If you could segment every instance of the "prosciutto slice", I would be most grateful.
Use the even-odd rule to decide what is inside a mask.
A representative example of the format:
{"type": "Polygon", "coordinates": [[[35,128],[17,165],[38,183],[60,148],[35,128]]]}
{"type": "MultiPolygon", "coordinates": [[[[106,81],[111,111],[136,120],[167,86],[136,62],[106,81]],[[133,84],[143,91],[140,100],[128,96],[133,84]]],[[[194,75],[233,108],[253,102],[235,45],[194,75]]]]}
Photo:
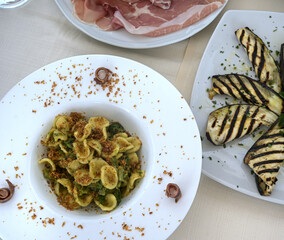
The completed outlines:
{"type": "Polygon", "coordinates": [[[205,17],[219,8],[223,5],[225,0],[71,0],[74,5],[75,13],[81,21],[95,24],[102,29],[108,31],[123,28],[131,34],[143,35],[151,37],[156,37],[180,30],[191,25],[205,17]]]}

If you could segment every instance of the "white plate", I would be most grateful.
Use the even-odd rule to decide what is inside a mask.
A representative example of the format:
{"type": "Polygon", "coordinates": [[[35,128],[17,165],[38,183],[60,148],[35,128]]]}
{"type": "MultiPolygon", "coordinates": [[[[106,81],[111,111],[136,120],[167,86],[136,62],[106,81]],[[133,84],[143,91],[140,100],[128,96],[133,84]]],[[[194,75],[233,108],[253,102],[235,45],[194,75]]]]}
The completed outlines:
{"type": "Polygon", "coordinates": [[[208,97],[207,89],[211,88],[212,82],[208,77],[217,74],[240,73],[247,74],[255,79],[254,71],[250,71],[251,65],[245,52],[242,46],[240,46],[234,32],[238,29],[246,26],[253,30],[267,45],[269,49],[273,51],[272,55],[276,58],[276,51],[280,51],[280,46],[284,39],[284,14],[280,13],[253,11],[241,11],[233,10],[225,13],[215,30],[207,46],[202,58],[196,77],[193,89],[191,101],[191,107],[196,117],[203,141],[203,164],[202,168],[204,173],[211,178],[231,188],[246,194],[269,201],[277,203],[284,204],[284,173],[283,169],[280,170],[279,179],[270,197],[261,197],[257,190],[254,178],[248,166],[243,163],[243,158],[247,151],[260,135],[258,130],[255,137],[248,136],[230,143],[226,144],[226,148],[215,146],[208,141],[205,136],[207,121],[209,113],[225,104],[225,101],[232,102],[232,99],[224,96],[215,96],[212,102],[208,97]]]}
{"type": "Polygon", "coordinates": [[[155,235],[155,239],[165,239],[177,228],[187,213],[194,199],[199,182],[201,171],[201,142],[196,122],[188,105],[182,96],[166,79],[156,72],[141,64],[124,58],[102,55],[87,55],[69,58],[52,63],[36,71],[14,86],[0,102],[1,121],[0,128],[0,152],[1,160],[0,177],[0,186],[4,187],[6,177],[17,186],[15,194],[11,200],[6,203],[0,205],[0,235],[4,240],[23,239],[69,239],[75,236],[79,239],[115,239],[119,234],[122,238],[149,239],[155,235]],[[73,111],[85,112],[88,116],[100,115],[118,121],[130,132],[139,136],[143,143],[140,155],[143,161],[142,168],[146,170],[146,176],[129,196],[125,198],[116,210],[107,214],[97,214],[93,212],[77,211],[69,211],[58,205],[54,194],[50,192],[37,161],[40,159],[42,151],[40,141],[50,128],[54,117],[58,114],[73,111]],[[105,90],[94,82],[94,71],[101,66],[107,67],[117,74],[118,82],[113,85],[113,89],[106,88],[105,90]],[[177,204],[165,195],[165,189],[169,182],[177,183],[181,187],[182,197],[177,204]],[[123,224],[127,224],[129,231],[123,228],[123,224]],[[54,223],[48,223],[48,219],[54,219],[54,223]],[[167,172],[171,172],[172,176],[168,176],[167,172]],[[157,178],[162,178],[161,183],[157,178]]]}
{"type": "Polygon", "coordinates": [[[73,25],[86,34],[95,39],[108,44],[120,47],[128,48],[133,49],[143,49],[159,47],[164,46],[178,42],[183,40],[192,36],[200,31],[212,22],[218,15],[222,10],[228,1],[226,1],[223,7],[212,13],[205,18],[190,26],[179,31],[162,36],[153,38],[149,37],[141,36],[134,35],[129,33],[123,29],[116,31],[103,31],[101,30],[93,24],[87,24],[82,22],[76,18],[73,14],[73,5],[70,0],[55,0],[55,1],[62,12],[65,16],[73,25]]]}

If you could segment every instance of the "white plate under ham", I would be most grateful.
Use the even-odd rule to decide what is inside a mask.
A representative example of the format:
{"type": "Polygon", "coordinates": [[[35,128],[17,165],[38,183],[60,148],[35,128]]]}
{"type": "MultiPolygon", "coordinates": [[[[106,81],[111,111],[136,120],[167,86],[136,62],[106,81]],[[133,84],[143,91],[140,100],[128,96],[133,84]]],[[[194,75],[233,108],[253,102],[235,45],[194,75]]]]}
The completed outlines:
{"type": "Polygon", "coordinates": [[[226,0],[71,0],[74,5],[74,10],[77,17],[83,22],[96,24],[101,30],[111,31],[123,28],[128,32],[132,34],[154,37],[160,36],[177,31],[181,29],[189,26],[197,22],[223,6],[226,0]]]}

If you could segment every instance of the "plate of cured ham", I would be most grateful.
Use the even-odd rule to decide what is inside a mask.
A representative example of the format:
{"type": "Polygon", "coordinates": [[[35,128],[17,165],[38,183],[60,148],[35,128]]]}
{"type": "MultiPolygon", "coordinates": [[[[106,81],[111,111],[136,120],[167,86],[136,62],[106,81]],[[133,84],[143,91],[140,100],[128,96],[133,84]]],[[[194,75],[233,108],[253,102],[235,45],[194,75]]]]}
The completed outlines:
{"type": "Polygon", "coordinates": [[[227,0],[166,0],[106,0],[102,1],[88,0],[55,0],[58,6],[67,19],[76,27],[91,37],[95,39],[112,45],[126,48],[141,49],[159,47],[175,43],[183,40],[199,32],[214,20],[222,10],[226,4],[227,0]]]}
{"type": "Polygon", "coordinates": [[[196,121],[186,101],[174,86],[161,75],[148,67],[132,60],[114,56],[100,55],[83,55],[60,60],[43,67],[26,77],[11,89],[0,102],[0,109],[2,114],[0,144],[6,147],[0,148],[0,218],[1,224],[0,239],[118,239],[165,239],[171,235],[183,220],[192,204],[198,188],[201,172],[201,143],[196,121]],[[89,123],[84,123],[84,118],[89,119],[89,123]]]}
{"type": "Polygon", "coordinates": [[[284,205],[284,183],[283,154],[282,128],[277,121],[283,117],[282,109],[283,95],[283,45],[284,34],[283,27],[284,17],[282,13],[271,12],[230,10],[226,12],[220,21],[211,38],[204,53],[196,76],[191,99],[191,106],[196,117],[201,134],[203,149],[203,173],[215,180],[235,190],[260,199],[284,205]]]}

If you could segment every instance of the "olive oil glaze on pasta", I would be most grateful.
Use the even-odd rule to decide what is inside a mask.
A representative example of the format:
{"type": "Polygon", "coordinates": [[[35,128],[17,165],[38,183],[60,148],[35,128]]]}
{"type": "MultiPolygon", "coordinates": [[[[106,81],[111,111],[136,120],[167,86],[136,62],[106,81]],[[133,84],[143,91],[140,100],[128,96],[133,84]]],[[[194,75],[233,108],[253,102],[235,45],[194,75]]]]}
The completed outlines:
{"type": "Polygon", "coordinates": [[[80,113],[73,112],[68,115],[60,115],[56,116],[51,129],[48,133],[45,140],[40,142],[47,148],[47,157],[40,159],[39,163],[44,165],[43,173],[57,197],[59,203],[69,210],[73,210],[94,204],[104,211],[111,211],[118,206],[122,198],[128,195],[135,187],[139,179],[143,178],[145,173],[141,168],[141,162],[138,157],[137,152],[141,147],[142,143],[138,137],[131,136],[118,122],[111,122],[105,118],[100,116],[92,117],[88,119],[80,113]]]}

